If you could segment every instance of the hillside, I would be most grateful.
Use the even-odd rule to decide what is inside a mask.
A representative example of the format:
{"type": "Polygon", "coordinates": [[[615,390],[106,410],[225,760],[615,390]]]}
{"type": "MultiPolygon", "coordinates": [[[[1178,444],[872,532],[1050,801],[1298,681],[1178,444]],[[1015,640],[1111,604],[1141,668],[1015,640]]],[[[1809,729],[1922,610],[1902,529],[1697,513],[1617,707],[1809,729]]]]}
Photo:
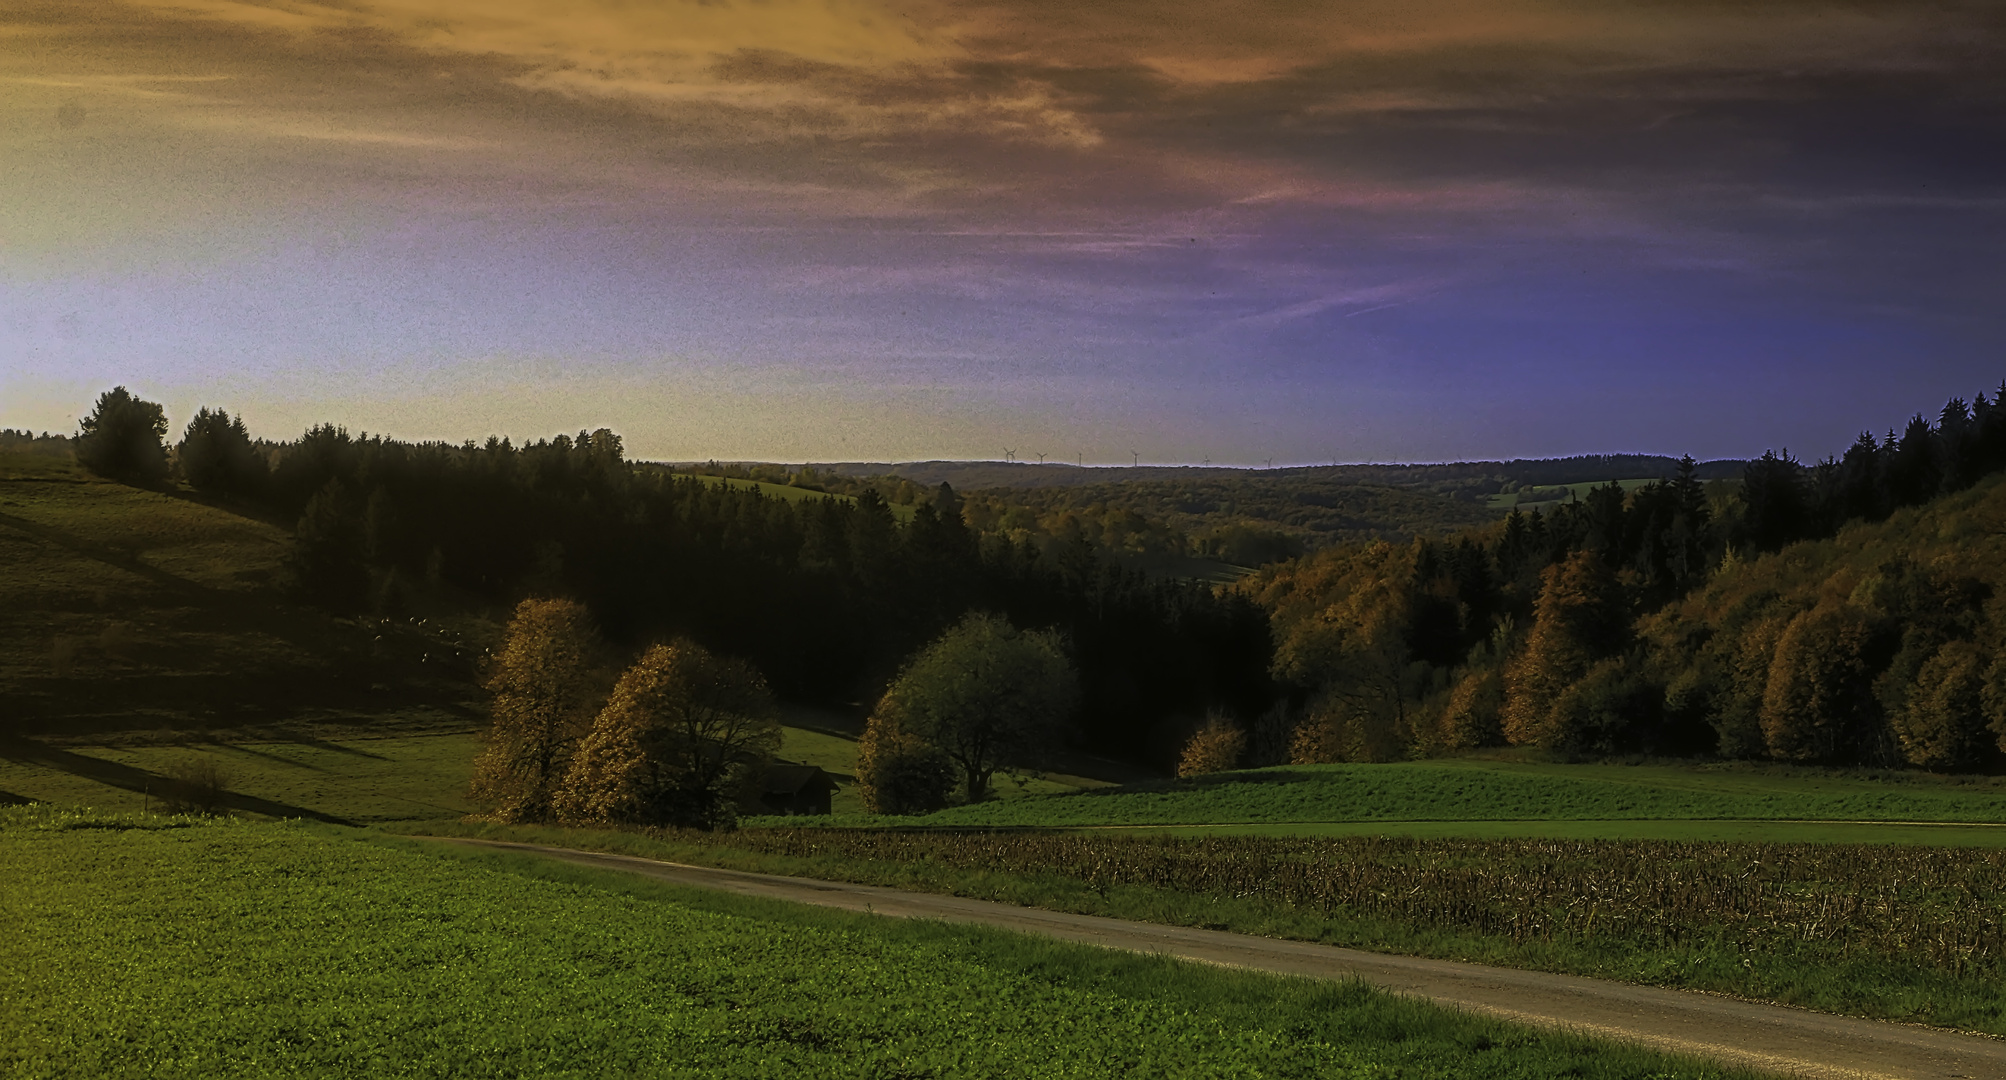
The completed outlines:
{"type": "Polygon", "coordinates": [[[1721,754],[1819,760],[1850,749],[1867,757],[1951,770],[1997,765],[2006,739],[2006,585],[2006,475],[1995,475],[1962,492],[1896,511],[1884,521],[1851,523],[1829,539],[1798,542],[1772,555],[1726,562],[1702,587],[1638,626],[1653,677],[1664,684],[1668,723],[1705,723],[1717,733],[1721,754]]]}
{"type": "Polygon", "coordinates": [[[0,452],[0,695],[9,705],[10,735],[86,735],[140,729],[187,733],[225,729],[304,730],[393,726],[403,731],[466,728],[482,714],[472,703],[472,666],[484,628],[478,618],[339,620],[280,601],[275,587],[291,540],[287,531],[182,493],[145,490],[93,478],[66,457],[0,452]]]}

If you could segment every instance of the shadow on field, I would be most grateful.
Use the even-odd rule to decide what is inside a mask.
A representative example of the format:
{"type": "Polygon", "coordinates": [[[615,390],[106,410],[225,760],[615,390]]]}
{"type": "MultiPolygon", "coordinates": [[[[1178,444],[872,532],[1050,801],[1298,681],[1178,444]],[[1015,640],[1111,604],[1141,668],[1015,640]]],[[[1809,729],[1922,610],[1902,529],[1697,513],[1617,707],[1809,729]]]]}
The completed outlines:
{"type": "MultiPolygon", "coordinates": [[[[166,776],[132,766],[50,747],[31,739],[0,735],[0,758],[22,764],[41,765],[132,792],[164,794],[176,788],[180,782],[166,776]]],[[[307,808],[280,803],[236,792],[224,791],[219,801],[222,808],[280,818],[304,818],[331,824],[353,826],[354,822],[307,808]]]]}
{"type": "Polygon", "coordinates": [[[328,771],[315,765],[279,755],[231,743],[212,741],[201,744],[205,747],[220,752],[238,754],[261,759],[285,766],[318,772],[328,771]]]}
{"type": "Polygon", "coordinates": [[[287,739],[292,743],[331,753],[336,753],[380,761],[392,761],[389,757],[307,736],[301,735],[287,739]]]}
{"type": "Polygon", "coordinates": [[[17,805],[25,805],[33,801],[24,796],[11,792],[0,790],[0,806],[17,805]]]}

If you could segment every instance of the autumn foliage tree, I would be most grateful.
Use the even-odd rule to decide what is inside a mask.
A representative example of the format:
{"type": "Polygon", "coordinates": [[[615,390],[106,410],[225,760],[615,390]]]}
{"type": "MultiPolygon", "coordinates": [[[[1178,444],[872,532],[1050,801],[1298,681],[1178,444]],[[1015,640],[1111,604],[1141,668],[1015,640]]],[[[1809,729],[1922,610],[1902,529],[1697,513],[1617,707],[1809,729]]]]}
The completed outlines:
{"type": "Polygon", "coordinates": [[[1889,718],[1903,753],[1910,764],[1938,771],[1967,769],[1980,761],[1990,737],[1984,705],[1986,659],[1974,644],[1964,641],[1948,642],[1923,665],[1903,709],[1889,718]]]}
{"type": "Polygon", "coordinates": [[[1510,743],[1553,749],[1571,748],[1592,735],[1568,722],[1577,712],[1557,709],[1564,693],[1602,660],[1623,649],[1629,623],[1615,579],[1595,552],[1581,551],[1545,569],[1535,611],[1535,622],[1524,647],[1506,673],[1506,700],[1502,715],[1503,734],[1510,743]]]}
{"type": "Polygon", "coordinates": [[[1857,735],[1871,721],[1873,672],[1866,656],[1871,628],[1861,612],[1846,602],[1825,601],[1793,618],[1777,641],[1759,717],[1770,755],[1796,762],[1831,762],[1857,753],[1857,735]]]}
{"type": "Polygon", "coordinates": [[[532,599],[519,603],[485,682],[493,696],[492,723],[482,752],[475,762],[472,792],[475,800],[492,805],[492,816],[507,822],[541,822],[553,817],[553,800],[570,764],[571,752],[591,719],[594,701],[593,655],[597,636],[584,607],[568,600],[532,599]]]}
{"type": "Polygon", "coordinates": [[[689,639],[679,639],[669,644],[652,646],[621,677],[579,748],[557,802],[562,818],[583,823],[647,823],[707,829],[728,827],[735,821],[738,799],[763,772],[780,742],[779,716],[764,677],[746,661],[716,655],[689,639]]]}

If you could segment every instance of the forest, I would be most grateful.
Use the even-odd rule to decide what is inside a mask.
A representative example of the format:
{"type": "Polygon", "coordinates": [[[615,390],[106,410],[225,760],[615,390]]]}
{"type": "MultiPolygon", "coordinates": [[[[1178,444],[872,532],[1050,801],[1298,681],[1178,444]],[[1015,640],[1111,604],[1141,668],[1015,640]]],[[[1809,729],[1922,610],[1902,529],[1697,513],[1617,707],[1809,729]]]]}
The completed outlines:
{"type": "Polygon", "coordinates": [[[1627,492],[1613,483],[1546,513],[1510,513],[1501,523],[1448,537],[1337,548],[1267,569],[1239,586],[1273,615],[1276,677],[1291,700],[1287,718],[1252,744],[1271,761],[1385,760],[1433,751],[1511,744],[1571,755],[1639,754],[1773,759],[1800,763],[1994,770],[2006,763],[2006,670],[1997,605],[2006,496],[1995,477],[2006,464],[2006,409],[1982,393],[1880,438],[1864,434],[1844,452],[1809,465],[1774,451],[1746,465],[1739,485],[1703,484],[1689,459],[1672,478],[1627,492]]]}

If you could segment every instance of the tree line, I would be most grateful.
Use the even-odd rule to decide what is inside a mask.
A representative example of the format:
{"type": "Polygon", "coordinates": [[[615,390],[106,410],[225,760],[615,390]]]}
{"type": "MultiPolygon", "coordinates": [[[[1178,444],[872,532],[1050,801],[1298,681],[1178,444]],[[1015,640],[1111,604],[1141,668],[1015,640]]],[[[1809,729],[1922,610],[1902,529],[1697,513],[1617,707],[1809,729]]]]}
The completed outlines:
{"type": "Polygon", "coordinates": [[[170,453],[160,409],[119,388],[103,395],[79,432],[78,460],[101,473],[140,483],[163,481],[172,467],[193,488],[294,529],[286,586],[300,599],[339,613],[395,613],[421,591],[506,607],[528,597],[563,597],[581,602],[606,640],[630,651],[681,637],[753,665],[777,695],[838,708],[875,701],[911,654],[971,612],[990,612],[1015,626],[1056,633],[1078,671],[1079,695],[1063,736],[1079,749],[1132,758],[1167,739],[1164,730],[1215,708],[1257,714],[1271,695],[1267,619],[1250,598],[1124,571],[1085,540],[1049,548],[974,533],[965,523],[959,494],[944,484],[926,493],[903,523],[880,493],[866,488],[854,499],[779,500],[627,460],[619,436],[605,429],[527,442],[410,443],[319,424],[290,442],[261,443],[226,411],[204,408],[190,419],[170,453]]]}

